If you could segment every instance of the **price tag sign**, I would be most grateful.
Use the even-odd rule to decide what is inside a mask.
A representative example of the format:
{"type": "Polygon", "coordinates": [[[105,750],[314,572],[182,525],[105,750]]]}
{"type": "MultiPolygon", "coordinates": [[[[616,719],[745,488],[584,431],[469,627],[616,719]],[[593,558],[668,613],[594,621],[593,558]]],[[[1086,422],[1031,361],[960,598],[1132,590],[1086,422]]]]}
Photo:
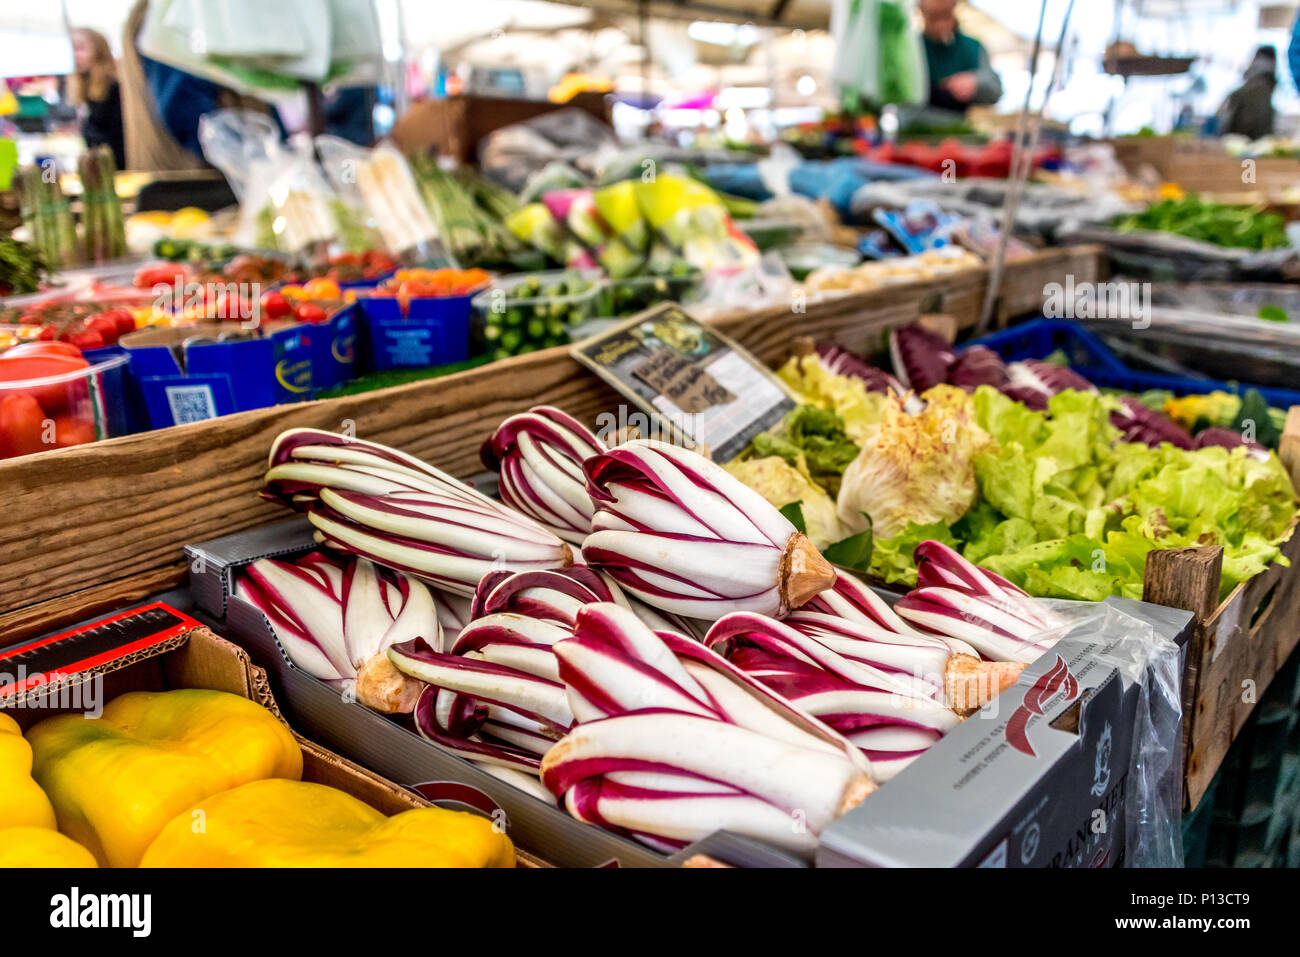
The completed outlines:
{"type": "Polygon", "coordinates": [[[736,343],[693,318],[675,304],[663,304],[631,318],[604,333],[575,344],[570,353],[628,399],[646,415],[651,434],[640,423],[621,419],[596,425],[637,426],[642,438],[658,438],[690,447],[704,446],[716,462],[727,462],[741,452],[757,434],[774,426],[798,403],[781,381],[762,363],[736,343]]]}

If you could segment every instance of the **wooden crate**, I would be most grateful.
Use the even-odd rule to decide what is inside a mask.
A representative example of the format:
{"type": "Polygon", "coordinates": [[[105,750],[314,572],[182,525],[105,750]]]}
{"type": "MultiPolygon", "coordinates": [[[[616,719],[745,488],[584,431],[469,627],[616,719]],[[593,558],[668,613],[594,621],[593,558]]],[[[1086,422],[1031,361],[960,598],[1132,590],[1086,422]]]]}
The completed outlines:
{"type": "Polygon", "coordinates": [[[1185,155],[1176,153],[1171,161],[1167,178],[1189,193],[1222,195],[1250,191],[1259,192],[1271,200],[1279,198],[1291,188],[1300,183],[1300,160],[1289,158],[1260,158],[1252,160],[1224,155],[1185,155]]]}
{"type": "MultiPolygon", "coordinates": [[[[0,646],[182,583],[185,573],[181,546],[275,521],[286,513],[257,496],[272,439],[288,427],[342,430],[402,449],[461,477],[481,471],[479,446],[505,416],[541,403],[557,405],[586,422],[624,400],[557,347],[451,375],[364,394],[238,413],[212,420],[0,462],[0,495],[7,518],[0,530],[0,646]]],[[[771,364],[784,359],[794,335],[811,335],[855,350],[874,351],[885,328],[915,319],[921,312],[946,311],[963,330],[976,324],[987,284],[986,270],[971,270],[927,282],[902,284],[807,304],[805,312],[793,312],[789,306],[719,317],[714,324],[771,364]]],[[[1021,282],[1041,285],[1045,272],[1096,269],[1096,247],[1048,251],[1028,261],[1007,266],[1007,289],[1021,282]]]]}
{"type": "Polygon", "coordinates": [[[435,151],[440,155],[452,157],[463,164],[475,161],[480,141],[498,129],[566,108],[577,108],[610,125],[611,100],[603,94],[584,91],[567,103],[465,94],[444,98],[418,101],[394,124],[391,135],[395,144],[407,155],[435,151]]]}
{"type": "MultiPolygon", "coordinates": [[[[1237,586],[1225,600],[1219,601],[1222,548],[1216,547],[1161,550],[1148,554],[1143,599],[1192,611],[1197,617],[1197,626],[1187,650],[1183,692],[1184,807],[1189,812],[1197,807],[1229,749],[1267,687],[1300,640],[1300,526],[1293,524],[1291,537],[1282,550],[1291,567],[1274,564],[1258,576],[1237,586]]],[[[1300,489],[1300,406],[1291,408],[1280,452],[1294,482],[1300,489]]]]}

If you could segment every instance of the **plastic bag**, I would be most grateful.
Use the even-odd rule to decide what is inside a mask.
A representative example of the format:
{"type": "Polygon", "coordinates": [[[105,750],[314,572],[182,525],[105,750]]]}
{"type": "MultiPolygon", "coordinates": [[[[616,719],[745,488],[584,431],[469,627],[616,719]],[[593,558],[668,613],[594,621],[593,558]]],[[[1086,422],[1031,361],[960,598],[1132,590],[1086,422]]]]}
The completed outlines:
{"type": "Polygon", "coordinates": [[[246,110],[222,110],[200,117],[198,136],[205,158],[227,176],[240,203],[240,218],[235,242],[297,254],[334,239],[337,231],[329,204],[334,195],[315,161],[310,138],[299,136],[281,145],[275,125],[263,114],[246,110]]]}
{"type": "Polygon", "coordinates": [[[689,306],[691,313],[701,319],[742,310],[755,310],[793,301],[794,281],[784,261],[776,253],[768,253],[759,260],[740,268],[720,269],[707,274],[701,293],[689,306]]]}
{"type": "MultiPolygon", "coordinates": [[[[1116,668],[1126,683],[1140,685],[1127,768],[1124,809],[1125,833],[1124,865],[1128,867],[1178,868],[1183,866],[1181,815],[1183,789],[1181,672],[1180,647],[1157,632],[1150,623],[1121,610],[1125,600],[1098,603],[1051,600],[1045,604],[1069,623],[1059,634],[1081,634],[1104,645],[1089,656],[1103,666],[1116,668]]],[[[1158,606],[1147,606],[1159,613],[1158,606]]]]}
{"type": "Polygon", "coordinates": [[[367,207],[357,183],[356,168],[369,157],[370,150],[334,135],[322,135],[315,138],[315,147],[320,163],[334,193],[330,203],[340,244],[348,252],[359,252],[384,246],[383,240],[367,207]]]}

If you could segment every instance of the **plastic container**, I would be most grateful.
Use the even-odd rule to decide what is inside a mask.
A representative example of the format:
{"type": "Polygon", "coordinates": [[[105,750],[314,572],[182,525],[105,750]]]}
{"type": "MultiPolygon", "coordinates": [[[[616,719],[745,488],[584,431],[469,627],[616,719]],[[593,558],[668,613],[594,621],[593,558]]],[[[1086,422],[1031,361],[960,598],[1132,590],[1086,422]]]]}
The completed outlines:
{"type": "Polygon", "coordinates": [[[599,273],[591,271],[563,270],[518,275],[496,281],[473,297],[475,346],[482,352],[506,355],[564,344],[569,341],[569,329],[599,316],[606,283],[599,273]]]}
{"type": "Polygon", "coordinates": [[[802,282],[816,269],[829,266],[834,267],[854,268],[862,262],[863,256],[856,250],[848,247],[825,243],[798,243],[780,249],[777,253],[795,280],[802,282]]]}
{"type": "Polygon", "coordinates": [[[703,276],[697,270],[683,276],[641,276],[607,281],[601,291],[598,311],[601,317],[623,317],[630,316],[663,302],[687,303],[703,285],[703,276]]]}
{"type": "Polygon", "coordinates": [[[1126,366],[1094,335],[1074,322],[1066,320],[1039,319],[966,343],[963,349],[973,345],[985,345],[1007,361],[1031,358],[1042,359],[1058,350],[1064,352],[1071,368],[1098,386],[1134,392],[1165,390],[1181,395],[1222,391],[1239,395],[1255,387],[1270,405],[1284,409],[1300,403],[1300,391],[1209,379],[1195,379],[1174,375],[1135,371],[1126,366]]]}
{"type": "Polygon", "coordinates": [[[470,322],[472,296],[409,299],[408,313],[403,316],[400,301],[394,297],[363,297],[358,299],[360,323],[364,346],[364,364],[369,371],[442,365],[463,361],[469,357],[470,322]]]}
{"type": "Polygon", "coordinates": [[[94,363],[54,356],[0,357],[0,459],[87,443],[121,433],[123,419],[120,412],[121,392],[113,388],[114,377],[118,382],[128,359],[123,355],[115,355],[94,363]]]}

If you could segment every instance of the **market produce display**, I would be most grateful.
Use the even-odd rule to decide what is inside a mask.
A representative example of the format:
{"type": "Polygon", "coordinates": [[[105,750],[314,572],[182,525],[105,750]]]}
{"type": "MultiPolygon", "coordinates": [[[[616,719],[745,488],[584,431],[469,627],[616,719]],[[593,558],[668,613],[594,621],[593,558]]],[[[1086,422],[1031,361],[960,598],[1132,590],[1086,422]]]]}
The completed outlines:
{"type": "MultiPolygon", "coordinates": [[[[1259,573],[1278,557],[1296,513],[1296,492],[1276,455],[1236,434],[1211,433],[1202,449],[1178,427],[1134,400],[1105,396],[1067,369],[1033,360],[1006,366],[989,350],[968,349],[959,356],[944,341],[917,327],[891,336],[896,371],[903,386],[919,391],[923,407],[911,412],[887,377],[856,375],[854,365],[840,361],[838,375],[818,354],[794,358],[779,373],[807,402],[834,411],[861,452],[843,469],[834,499],[807,469],[791,465],[810,483],[802,506],[829,521],[831,502],[841,526],[855,528],[868,520],[875,536],[870,572],[888,582],[916,583],[915,547],[928,537],[960,548],[964,556],[1038,596],[1097,600],[1111,593],[1140,598],[1146,554],[1153,549],[1212,543],[1224,546],[1223,592],[1259,573]]],[[[778,506],[790,489],[756,476],[756,487],[778,506]]],[[[763,440],[754,449],[772,451],[773,440],[763,440]]]]}
{"type": "Polygon", "coordinates": [[[1283,217],[1256,207],[1235,206],[1205,201],[1196,196],[1179,199],[1167,199],[1139,213],[1116,220],[1115,227],[1122,232],[1137,230],[1155,230],[1232,248],[1261,250],[1290,246],[1283,217]]]}
{"type": "MultiPolygon", "coordinates": [[[[668,853],[723,828],[799,853],[809,853],[821,828],[887,782],[970,714],[1014,683],[1023,668],[1068,631],[1068,621],[1004,577],[978,568],[938,540],[917,542],[918,586],[893,608],[847,572],[837,572],[783,514],[736,478],[694,451],[635,437],[611,447],[559,408],[540,407],[506,419],[483,446],[484,461],[501,472],[502,504],[486,499],[418,460],[376,444],[309,430],[287,431],[273,445],[266,494],[306,511],[326,552],[250,563],[239,577],[235,594],[264,612],[280,646],[298,667],[331,684],[355,679],[357,703],[388,713],[408,711],[419,735],[574,816],[668,853]],[[361,673],[387,657],[381,695],[365,694],[361,673]],[[806,832],[787,825],[795,811],[808,816],[806,832]]],[[[817,433],[815,407],[804,406],[800,439],[817,433]]]]}

